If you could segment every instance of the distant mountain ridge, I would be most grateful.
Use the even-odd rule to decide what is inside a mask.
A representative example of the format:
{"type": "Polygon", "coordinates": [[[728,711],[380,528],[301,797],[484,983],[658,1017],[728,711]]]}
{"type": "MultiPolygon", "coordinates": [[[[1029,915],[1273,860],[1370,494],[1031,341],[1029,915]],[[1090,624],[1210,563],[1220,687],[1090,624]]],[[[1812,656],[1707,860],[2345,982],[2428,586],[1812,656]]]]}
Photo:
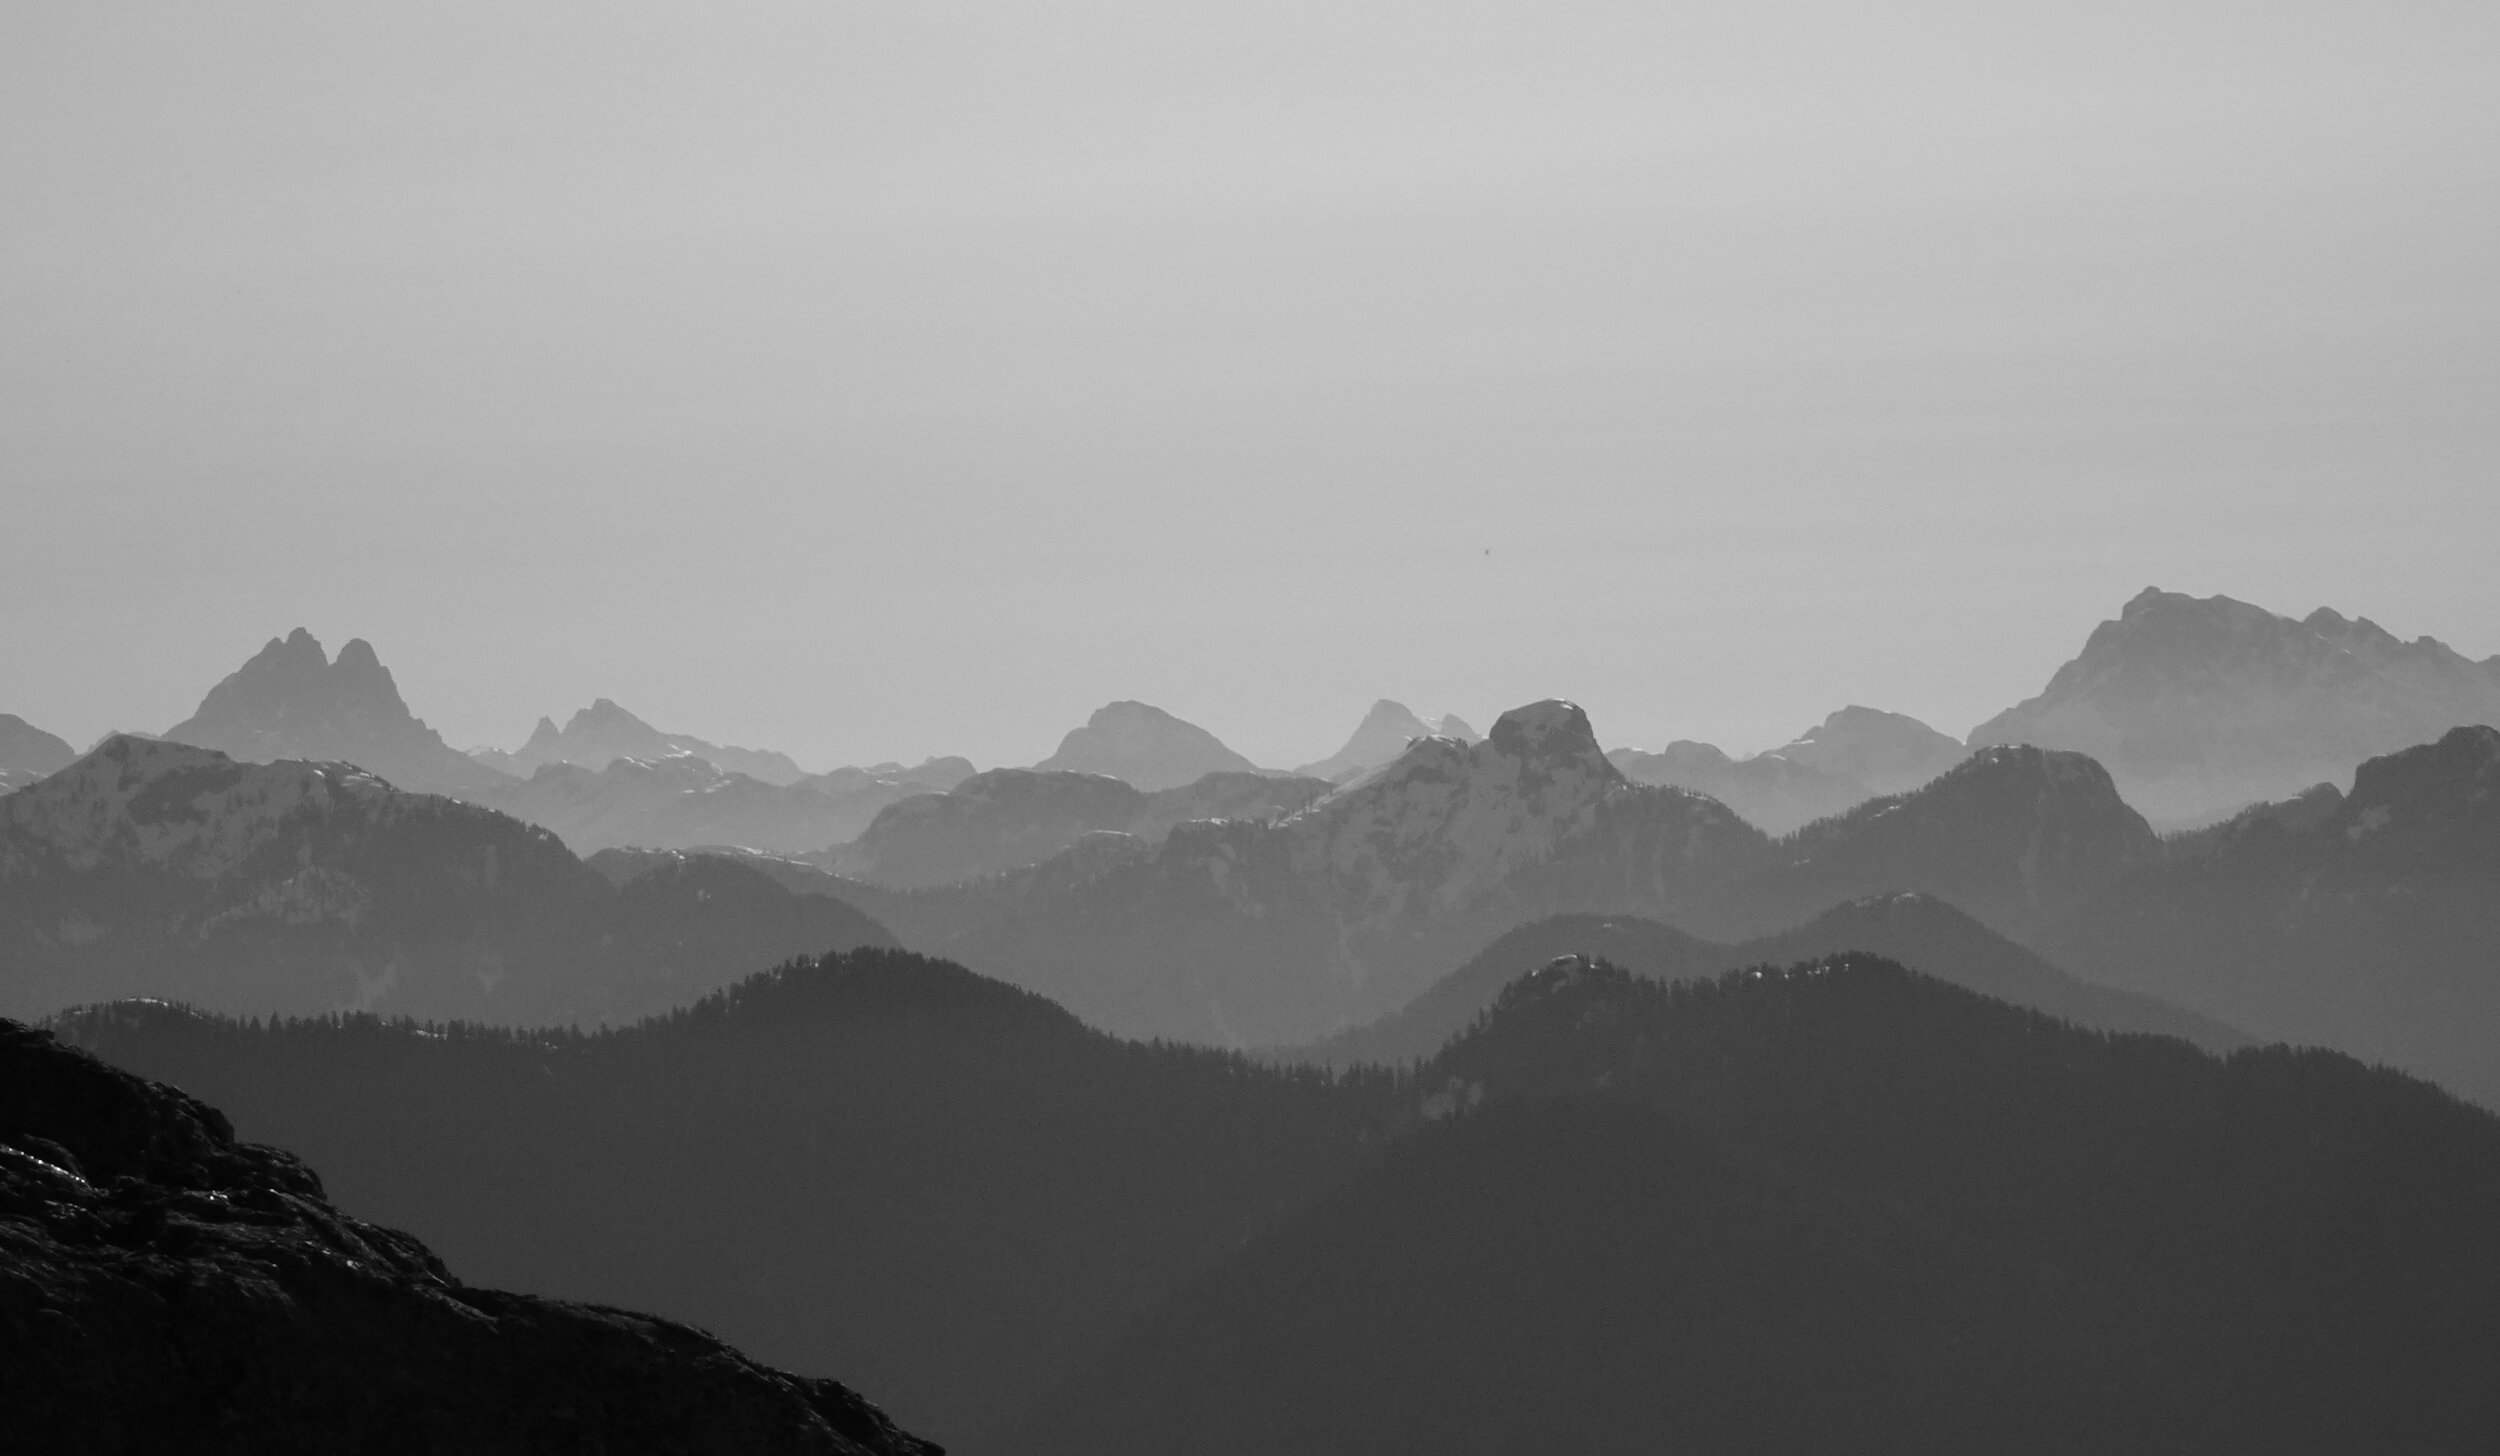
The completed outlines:
{"type": "Polygon", "coordinates": [[[1065,850],[1090,833],[1132,834],[1151,846],[1180,824],[1209,818],[1269,821],[1294,813],[1330,790],[1322,780],[1237,772],[1215,772],[1184,786],[1148,793],[1109,776],[1061,771],[998,769],[968,777],[945,792],[909,797],[884,808],[857,840],[805,858],[846,877],[894,889],[928,888],[961,883],[1029,865],[1065,850]]]}
{"type": "Polygon", "coordinates": [[[689,752],[654,759],[618,758],[595,770],[571,763],[545,763],[526,780],[508,781],[465,797],[555,831],[579,855],[626,847],[677,849],[730,844],[780,856],[813,852],[849,841],[864,831],[882,809],[901,800],[954,786],[973,771],[968,760],[933,759],[915,768],[841,769],[779,785],[721,768],[689,752]]]}
{"type": "Polygon", "coordinates": [[[5,793],[58,771],[75,760],[77,754],[68,742],[31,724],[12,714],[0,713],[0,793],[5,793]]]}
{"type": "Polygon", "coordinates": [[[2158,822],[2181,826],[2215,818],[2249,804],[2285,797],[2320,781],[2341,781],[2366,759],[2437,739],[2459,724],[2500,724],[2500,656],[2476,663],[2428,636],[2406,643],[2366,619],[2350,620],[2325,607],[2298,621],[2224,596],[2199,599],[2149,587],[2091,633],[2079,656],[2058,669],[2040,694],[1980,724],[1969,737],[1973,747],[2022,742],[2089,753],[2110,771],[2129,800],[2158,822]]]}
{"type": "Polygon", "coordinates": [[[538,1024],[629,1019],[701,995],[750,965],[833,946],[892,943],[884,928],[836,898],[794,895],[758,871],[726,860],[692,861],[619,888],[578,861],[553,835],[482,807],[401,790],[350,763],[240,763],[207,749],[124,736],[112,739],[70,767],[0,802],[0,1013],[39,1015],[79,1002],[152,995],[250,1014],[364,1009],[420,1016],[538,1024]]]}
{"type": "Polygon", "coordinates": [[[1578,706],[1552,700],[1508,711],[1476,746],[1441,737],[1418,739],[1393,763],[1277,822],[1185,823],[1156,846],[1132,839],[1084,843],[1051,860],[971,885],[901,894],[853,893],[911,946],[1049,994],[1106,1029],[1239,1045],[1301,1040],[1394,1008],[1502,930],[1543,913],[1686,902],[1768,860],[1770,842],[1712,799],[1630,784],[1607,762],[1578,706]]]}
{"type": "Polygon", "coordinates": [[[1145,703],[1125,699],[1095,710],[1086,724],[1069,732],[1051,756],[1032,766],[1039,771],[1065,771],[1098,774],[1119,779],[1147,792],[1180,787],[1217,772],[1257,773],[1263,771],[1204,729],[1145,703]]]}
{"type": "Polygon", "coordinates": [[[1662,923],[1630,916],[1574,914],[1531,922],[1508,932],[1392,1015],[1305,1047],[1277,1049],[1280,1059],[1343,1067],[1361,1063],[1396,1065],[1429,1058],[1495,1003],[1506,986],[1539,967],[1575,956],[1606,961],[1646,978],[1691,981],[1750,966],[1787,965],[1850,951],[1882,955],[1942,981],[2093,1029],[2177,1036],[2217,1053],[2250,1045],[2249,1037],[2228,1026],[2145,995],[2120,991],[2076,978],[1933,896],[1902,892],[1843,902],[1794,927],[1734,945],[1705,941],[1662,923]]]}
{"type": "Polygon", "coordinates": [[[1294,769],[1296,775],[1340,783],[1397,759],[1413,738],[1432,736],[1450,737],[1472,746],[1481,737],[1454,715],[1446,715],[1436,724],[1427,723],[1403,704],[1383,698],[1374,703],[1347,741],[1333,756],[1294,769]]]}
{"type": "Polygon", "coordinates": [[[1111,1030],[1240,1044],[1291,1045],[1394,1011],[1510,928],[1550,915],[1577,912],[1652,917],[1730,942],[1794,927],[1841,901],[1902,890],[1937,895],[2005,936],[2030,937],[2160,850],[2157,839],[2088,758],[2005,749],[1978,755],[1913,794],[1877,800],[1778,843],[1705,795],[1631,783],[1611,764],[1578,706],[1552,700],[1506,712],[1481,745],[1420,738],[1397,761],[1274,824],[1185,825],[1160,845],[1098,843],[980,884],[897,895],[860,888],[850,893],[910,945],[1041,991],[1111,1030]]]}
{"type": "Polygon", "coordinates": [[[410,712],[390,674],[364,639],[351,639],[331,662],[319,641],[300,626],[283,639],[273,638],[243,666],[212,688],[191,717],[165,731],[162,738],[224,753],[237,760],[262,763],[285,759],[352,763],[403,788],[423,793],[459,793],[490,788],[508,778],[458,752],[410,712]]]}
{"type": "Polygon", "coordinates": [[[1739,760],[1710,744],[1681,739],[1654,753],[1621,747],[1608,756],[1633,781],[1685,788],[1717,798],[1768,834],[1785,835],[1815,820],[1842,813],[1871,798],[1909,791],[1930,782],[1968,753],[1961,743],[1905,715],[1852,705],[1836,711],[1790,744],[1739,760]]]}
{"type": "Polygon", "coordinates": [[[2500,729],[2478,725],[2363,763],[2347,795],[2327,786],[2283,803],[2250,809],[2217,829],[2179,840],[2170,852],[2107,885],[2037,940],[2051,958],[2107,985],[2150,992],[2233,1022],[2262,1037],[2325,1043],[2429,1076],[2487,1105],[2500,1106],[2500,854],[2500,729]]]}
{"type": "Polygon", "coordinates": [[[717,745],[692,735],[664,733],[604,696],[574,713],[560,731],[550,718],[542,717],[523,747],[509,754],[490,749],[471,750],[471,758],[522,779],[549,763],[574,764],[597,770],[618,759],[655,760],[687,756],[701,759],[721,769],[775,785],[788,785],[807,776],[785,753],[717,745]]]}

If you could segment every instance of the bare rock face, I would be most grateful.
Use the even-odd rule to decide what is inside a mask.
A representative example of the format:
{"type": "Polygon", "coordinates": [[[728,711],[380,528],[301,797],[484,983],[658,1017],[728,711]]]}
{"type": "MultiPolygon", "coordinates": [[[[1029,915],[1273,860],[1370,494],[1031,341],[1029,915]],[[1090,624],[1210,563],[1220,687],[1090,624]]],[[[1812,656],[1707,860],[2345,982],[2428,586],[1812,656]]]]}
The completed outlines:
{"type": "Polygon", "coordinates": [[[466,1287],[413,1237],[348,1217],[327,1203],[316,1175],[286,1152],[237,1142],[223,1115],[174,1089],[123,1073],[22,1024],[0,1021],[0,1403],[15,1450],[96,1452],[521,1452],[610,1450],[821,1453],[825,1456],[938,1456],[845,1386],[766,1369],[699,1331],[641,1315],[466,1287]]]}
{"type": "Polygon", "coordinates": [[[507,777],[455,750],[410,711],[387,668],[364,639],[349,640],[333,662],[317,639],[300,627],[284,640],[272,638],[257,655],[210,690],[192,716],[162,735],[175,742],[216,750],[241,761],[266,763],[284,759],[350,762],[408,790],[431,793],[458,793],[492,787],[507,777]]]}
{"type": "Polygon", "coordinates": [[[2405,642],[2365,618],[2352,621],[2324,607],[2299,621],[2223,596],[2199,599],[2149,588],[2095,629],[2077,657],[2059,669],[2040,693],[1974,729],[1972,747],[2024,743],[2089,753],[2110,769],[2127,800],[2160,826],[2189,827],[2258,801],[2282,798],[2319,781],[2344,781],[2361,761],[2437,739],[2454,726],[2500,723],[2500,658],[2476,663],[2428,636],[2405,642]]]}

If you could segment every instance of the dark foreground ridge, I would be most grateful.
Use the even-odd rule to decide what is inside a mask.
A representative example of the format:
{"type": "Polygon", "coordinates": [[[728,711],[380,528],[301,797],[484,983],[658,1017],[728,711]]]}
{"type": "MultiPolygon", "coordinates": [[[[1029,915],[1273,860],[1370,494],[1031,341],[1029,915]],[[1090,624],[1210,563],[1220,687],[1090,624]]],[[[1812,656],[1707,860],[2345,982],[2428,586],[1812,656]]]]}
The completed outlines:
{"type": "Polygon", "coordinates": [[[832,1456],[937,1456],[843,1385],[766,1369],[698,1330],[623,1311],[465,1287],[414,1237],[345,1217],[327,1202],[317,1176],[288,1153],[236,1141],[224,1115],[174,1089],[117,1071],[42,1032],[0,1020],[0,1426],[14,1451],[457,1452],[615,1451],[828,1453],[832,1456]]]}
{"type": "Polygon", "coordinates": [[[2252,1047],[2219,1059],[2169,1037],[2084,1031],[1861,954],[1670,985],[1576,956],[1520,979],[1409,1083],[1414,1129],[1300,1215],[1258,1233],[1216,1274],[1177,1296],[985,1450],[1024,1456],[1189,1452],[1196,1456],[1501,1456],[1512,1452],[2061,1453],[2495,1452],[2500,1431],[2500,1122],[2419,1081],[2329,1052],[2252,1047]]]}

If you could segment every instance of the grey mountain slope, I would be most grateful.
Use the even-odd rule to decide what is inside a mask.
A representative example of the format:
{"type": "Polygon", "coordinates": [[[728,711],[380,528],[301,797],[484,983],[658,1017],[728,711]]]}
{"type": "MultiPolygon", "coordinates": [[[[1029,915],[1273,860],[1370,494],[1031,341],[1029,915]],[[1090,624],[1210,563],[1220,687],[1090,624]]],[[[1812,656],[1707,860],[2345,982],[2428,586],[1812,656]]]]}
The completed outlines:
{"type": "Polygon", "coordinates": [[[2361,765],[2348,795],[2316,794],[2243,814],[2218,830],[2173,841],[2172,852],[2111,884],[2039,938],[2041,949],[2059,963],[2107,984],[2158,994],[2268,1037],[2327,1044],[2427,1076],[2489,1106],[2500,1107],[2500,730],[2478,725],[2361,765]]]}
{"type": "Polygon", "coordinates": [[[1280,1049],[1278,1058],[1341,1067],[1364,1062],[1390,1066],[1427,1059],[1494,1003],[1505,986],[1526,972],[1572,954],[1602,959],[1654,980],[1691,980],[1753,965],[1783,965],[1849,951],[1871,952],[1967,989],[2093,1029],[2175,1035],[2217,1053],[2249,1044],[2249,1037],[2215,1020],[2146,996],[2082,981],[1933,896],[1903,893],[1845,902],[1787,931],[1732,945],[1705,941],[1658,922],[1635,917],[1574,914],[1536,921],[1506,933],[1405,1007],[1378,1021],[1303,1047],[1280,1049]]]}
{"type": "Polygon", "coordinates": [[[2222,596],[2200,599],[2148,588],[2092,632],[2078,656],[2058,669],[2041,693],[1981,724],[1969,736],[1973,747],[2023,742],[2090,753],[2107,767],[2129,800],[2157,822],[2178,827],[2209,821],[2250,803],[2281,798],[2322,780],[2343,781],[2362,760],[2430,741],[2456,725],[2500,722],[2500,658],[2476,663],[2428,636],[2404,643],[2366,619],[2348,620],[2325,607],[2298,621],[2222,596]]]}
{"type": "Polygon", "coordinates": [[[1107,775],[1001,768],[968,778],[945,793],[908,798],[885,808],[856,841],[805,858],[840,875],[895,889],[926,888],[961,883],[1029,865],[1067,849],[1089,833],[1122,833],[1155,845],[1181,823],[1210,819],[1275,820],[1298,810],[1329,790],[1321,780],[1236,772],[1210,774],[1188,785],[1148,794],[1107,775]]]}
{"type": "Polygon", "coordinates": [[[1550,701],[1506,712],[1486,741],[1471,747],[1441,736],[1416,741],[1397,762],[1277,823],[1201,822],[1177,826],[1159,846],[1120,836],[1082,843],[1052,860],[972,885],[904,894],[858,892],[855,898],[911,945],[1050,995],[1107,1030],[1240,1044],[1299,1041],[1394,1009],[1492,937],[1522,920],[1566,910],[1687,905],[1770,858],[1770,842],[1712,799],[1629,783],[1606,761],[1577,706],[1550,701]]]}
{"type": "Polygon", "coordinates": [[[193,715],[160,735],[165,739],[217,751],[241,761],[264,763],[285,759],[350,762],[403,788],[422,793],[458,793],[491,788],[509,778],[452,749],[408,709],[390,673],[363,639],[351,639],[332,662],[319,642],[300,626],[284,639],[271,639],[263,649],[209,691],[193,715]]]}
{"type": "Polygon", "coordinates": [[[1338,783],[1397,759],[1413,738],[1431,736],[1455,736],[1472,742],[1475,736],[1469,733],[1445,734],[1444,730],[1427,723],[1402,704],[1384,698],[1373,705],[1337,753],[1294,770],[1299,775],[1338,783]]]}
{"type": "Polygon", "coordinates": [[[478,806],[401,791],[350,764],[289,761],[254,766],[186,745],[118,737],[39,785],[0,799],[0,1013],[38,1016],[71,1004],[127,996],[165,997],[249,1015],[353,1010],[510,1023],[615,1021],[681,1004],[756,965],[837,945],[891,944],[888,932],[838,898],[794,895],[757,870],[724,860],[698,860],[619,888],[585,866],[550,834],[478,806]]]}
{"type": "Polygon", "coordinates": [[[618,759],[657,760],[683,756],[697,757],[725,771],[740,774],[773,785],[790,785],[808,776],[792,759],[782,753],[714,744],[693,735],[664,733],[605,697],[574,713],[561,730],[544,716],[522,748],[508,754],[490,750],[473,750],[471,757],[516,777],[527,777],[549,763],[569,763],[596,770],[618,759]]]}
{"type": "Polygon", "coordinates": [[[1654,753],[1628,748],[1613,750],[1608,757],[1634,781],[1680,787],[1716,797],[1769,834],[1786,834],[1816,820],[1842,813],[1873,797],[1910,791],[1931,781],[1968,754],[1962,744],[1905,715],[1852,705],[1836,712],[1785,746],[1739,760],[1710,744],[1681,739],[1654,753]]]}
{"type": "Polygon", "coordinates": [[[722,769],[691,753],[651,759],[618,759],[596,770],[569,763],[544,764],[527,780],[509,781],[465,797],[554,831],[580,855],[622,846],[679,849],[734,844],[769,854],[795,854],[823,849],[857,837],[886,806],[957,781],[971,766],[962,760],[934,760],[916,770],[840,770],[779,785],[722,769]]]}
{"type": "Polygon", "coordinates": [[[1898,794],[1922,787],[1966,757],[1969,750],[1960,742],[1907,715],[1852,704],[1829,715],[1821,724],[1773,752],[1784,759],[1856,781],[1874,795],[1898,794]]]}
{"type": "Polygon", "coordinates": [[[1773,753],[1737,760],[1710,744],[1679,739],[1656,753],[1627,748],[1610,751],[1609,758],[1627,777],[1639,783],[1680,788],[1714,797],[1768,834],[1786,834],[1815,820],[1839,814],[1874,796],[1871,790],[1856,780],[1773,753]]]}
{"type": "Polygon", "coordinates": [[[2160,858],[2161,842],[2095,762],[2082,755],[2024,747],[1985,749],[1915,792],[1869,801],[1840,816],[1811,824],[1782,842],[1779,863],[1730,887],[1724,895],[1677,918],[1678,924],[1722,940],[1747,939],[1772,933],[1840,902],[1895,891],[1924,892],[1944,899],[2004,935],[2028,943],[2122,877],[2160,858]]]}
{"type": "Polygon", "coordinates": [[[1054,859],[978,883],[901,894],[857,885],[841,890],[911,945],[1049,995],[1107,1030],[1237,1045],[1293,1045],[1395,1011],[1501,934],[1523,923],[1570,911],[1649,917],[1733,944],[1797,925],[1841,902],[1898,891],[1932,894],[2016,941],[2037,934],[2161,848],[2088,758],[2023,749],[1983,752],[1915,793],[1876,801],[1775,843],[1710,797],[1630,783],[1604,758],[1578,708],[1550,701],[1506,713],[1486,742],[1471,748],[1445,738],[1418,739],[1398,761],[1276,824],[1185,824],[1158,846],[1120,835],[1094,835],[1054,859]]]}
{"type": "Polygon", "coordinates": [[[1215,772],[1259,772],[1257,765],[1222,744],[1212,733],[1147,704],[1120,700],[1095,711],[1086,724],[1068,733],[1054,754],[1034,766],[1037,770],[1091,773],[1117,778],[1147,792],[1183,786],[1215,772]]]}
{"type": "Polygon", "coordinates": [[[11,714],[0,714],[0,795],[34,783],[73,762],[78,755],[69,743],[11,714]]]}

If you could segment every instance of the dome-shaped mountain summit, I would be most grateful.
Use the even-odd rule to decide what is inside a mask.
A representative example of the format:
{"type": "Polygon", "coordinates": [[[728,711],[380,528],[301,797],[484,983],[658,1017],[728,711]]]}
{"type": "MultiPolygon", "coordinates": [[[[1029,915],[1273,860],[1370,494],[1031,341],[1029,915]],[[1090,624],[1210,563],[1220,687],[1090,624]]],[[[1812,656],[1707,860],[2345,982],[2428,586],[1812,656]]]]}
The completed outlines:
{"type": "Polygon", "coordinates": [[[1042,771],[1069,771],[1107,775],[1149,792],[1184,785],[1217,772],[1260,772],[1257,766],[1206,730],[1143,702],[1123,699],[1096,710],[1085,725],[1067,733],[1056,752],[1033,767],[1042,771]]]}

